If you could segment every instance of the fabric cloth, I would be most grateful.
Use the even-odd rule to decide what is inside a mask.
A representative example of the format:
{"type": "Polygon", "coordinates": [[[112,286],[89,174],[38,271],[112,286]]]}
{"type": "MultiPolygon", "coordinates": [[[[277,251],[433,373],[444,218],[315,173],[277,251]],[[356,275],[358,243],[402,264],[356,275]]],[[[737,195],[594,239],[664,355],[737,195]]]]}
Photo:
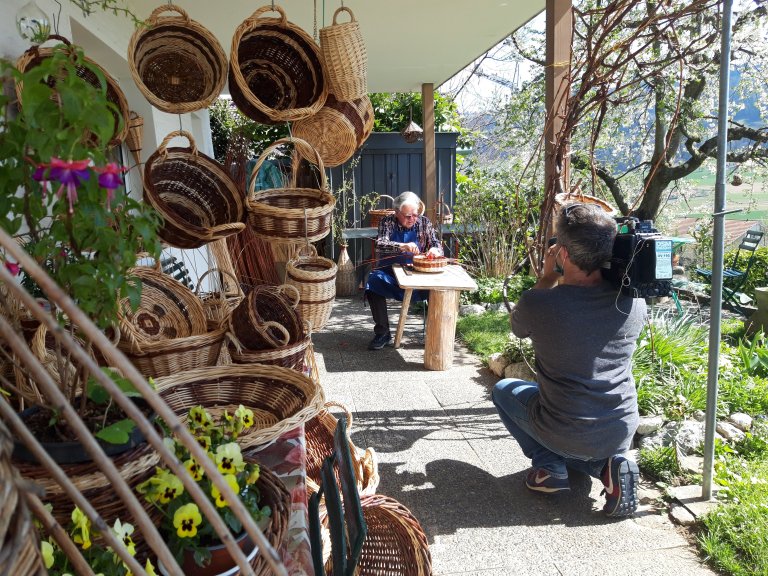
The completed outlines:
{"type": "MultiPolygon", "coordinates": [[[[529,427],[533,437],[550,450],[581,460],[596,460],[625,452],[629,448],[639,420],[636,389],[631,371],[631,358],[647,312],[645,301],[621,295],[607,283],[594,287],[563,285],[550,289],[532,289],[523,293],[511,316],[512,330],[520,338],[530,337],[535,351],[538,387],[525,395],[529,427]]],[[[516,388],[501,387],[495,394],[510,393],[516,388]]],[[[497,405],[507,403],[498,399],[497,405]]]]}

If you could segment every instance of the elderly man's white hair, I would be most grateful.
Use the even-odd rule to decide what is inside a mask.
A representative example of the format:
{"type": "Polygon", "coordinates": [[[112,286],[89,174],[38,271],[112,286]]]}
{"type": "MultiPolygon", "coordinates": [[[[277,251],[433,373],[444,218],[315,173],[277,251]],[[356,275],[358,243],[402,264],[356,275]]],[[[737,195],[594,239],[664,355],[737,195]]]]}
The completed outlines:
{"type": "Polygon", "coordinates": [[[397,211],[401,211],[403,206],[411,206],[418,211],[420,210],[421,206],[421,201],[419,197],[414,193],[410,191],[404,191],[394,199],[394,207],[397,211]]]}

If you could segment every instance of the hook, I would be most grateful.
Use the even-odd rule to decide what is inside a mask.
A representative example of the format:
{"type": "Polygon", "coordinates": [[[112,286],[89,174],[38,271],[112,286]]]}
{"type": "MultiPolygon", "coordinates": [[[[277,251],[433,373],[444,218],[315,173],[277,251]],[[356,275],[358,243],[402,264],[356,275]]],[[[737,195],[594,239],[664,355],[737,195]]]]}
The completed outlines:
{"type": "Polygon", "coordinates": [[[62,5],[60,1],[58,0],[54,0],[58,6],[58,11],[57,15],[55,15],[53,19],[54,29],[54,33],[59,36],[59,26],[61,15],[62,9],[62,5]]]}

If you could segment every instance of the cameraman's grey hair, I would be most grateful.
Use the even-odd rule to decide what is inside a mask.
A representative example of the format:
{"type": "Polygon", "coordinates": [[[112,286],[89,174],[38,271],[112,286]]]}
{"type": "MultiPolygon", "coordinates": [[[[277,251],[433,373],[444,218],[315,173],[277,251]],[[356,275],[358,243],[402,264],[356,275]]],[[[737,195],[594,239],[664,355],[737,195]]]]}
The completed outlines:
{"type": "Polygon", "coordinates": [[[421,202],[420,198],[414,193],[410,191],[404,191],[399,195],[395,198],[393,204],[396,211],[400,212],[403,206],[410,206],[419,211],[421,202]]]}
{"type": "Polygon", "coordinates": [[[589,273],[600,268],[603,263],[610,260],[617,229],[616,223],[612,217],[599,206],[595,204],[572,203],[567,205],[558,213],[556,225],[557,233],[557,242],[567,248],[569,260],[582,270],[589,273]]]}

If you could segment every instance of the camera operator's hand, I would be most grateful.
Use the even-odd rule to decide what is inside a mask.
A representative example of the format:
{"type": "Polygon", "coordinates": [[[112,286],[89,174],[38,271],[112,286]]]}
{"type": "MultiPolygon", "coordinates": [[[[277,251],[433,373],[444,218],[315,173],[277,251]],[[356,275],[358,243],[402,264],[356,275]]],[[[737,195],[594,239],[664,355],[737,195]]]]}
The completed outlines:
{"type": "Polygon", "coordinates": [[[561,278],[561,274],[555,270],[555,265],[558,253],[562,250],[558,244],[554,244],[548,248],[545,253],[544,263],[541,275],[533,288],[551,288],[558,284],[558,280],[561,278]]]}

